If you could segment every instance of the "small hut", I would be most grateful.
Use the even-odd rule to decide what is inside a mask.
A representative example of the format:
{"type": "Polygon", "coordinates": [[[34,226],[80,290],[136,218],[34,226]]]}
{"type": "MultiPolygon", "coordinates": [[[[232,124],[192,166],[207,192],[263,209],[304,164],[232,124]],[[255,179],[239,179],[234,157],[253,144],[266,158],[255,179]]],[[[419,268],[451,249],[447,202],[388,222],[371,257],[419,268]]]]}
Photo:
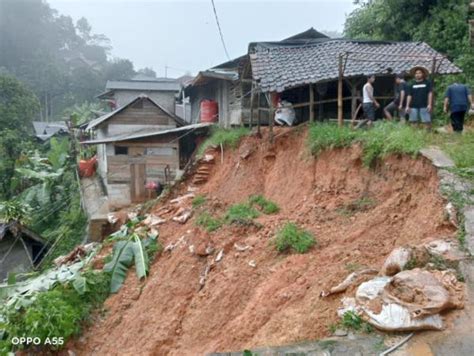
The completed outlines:
{"type": "Polygon", "coordinates": [[[46,242],[38,235],[17,221],[13,220],[8,222],[0,222],[0,281],[6,278],[9,273],[20,273],[30,271],[40,261],[42,256],[45,251],[44,247],[46,242]]]}

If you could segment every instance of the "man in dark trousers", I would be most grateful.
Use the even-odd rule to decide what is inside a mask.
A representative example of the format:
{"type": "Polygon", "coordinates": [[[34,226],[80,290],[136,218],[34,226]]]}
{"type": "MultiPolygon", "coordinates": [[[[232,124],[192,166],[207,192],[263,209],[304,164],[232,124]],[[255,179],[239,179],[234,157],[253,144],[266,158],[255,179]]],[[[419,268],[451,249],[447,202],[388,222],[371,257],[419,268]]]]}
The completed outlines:
{"type": "Polygon", "coordinates": [[[367,76],[367,81],[363,88],[363,103],[362,105],[365,119],[360,122],[355,128],[359,128],[366,124],[370,127],[372,126],[375,119],[375,113],[376,109],[380,107],[380,105],[374,97],[374,89],[373,84],[375,81],[375,74],[371,74],[367,76]]]}
{"type": "Polygon", "coordinates": [[[395,111],[398,111],[398,115],[400,119],[405,119],[406,94],[406,83],[404,79],[404,74],[397,74],[395,78],[395,94],[394,98],[384,109],[384,115],[388,120],[392,120],[394,115],[395,111]]]}
{"type": "Polygon", "coordinates": [[[470,90],[466,85],[456,82],[448,87],[446,92],[444,102],[444,111],[447,115],[449,108],[450,114],[451,124],[454,132],[461,134],[463,130],[465,115],[470,106],[474,111],[474,105],[471,94],[470,90]]]}
{"type": "Polygon", "coordinates": [[[406,111],[409,115],[409,120],[411,124],[416,124],[420,121],[430,131],[432,126],[431,121],[431,114],[433,106],[433,98],[432,83],[427,79],[429,74],[428,70],[421,66],[415,66],[410,72],[415,78],[414,82],[410,83],[407,88],[407,100],[406,111]]]}

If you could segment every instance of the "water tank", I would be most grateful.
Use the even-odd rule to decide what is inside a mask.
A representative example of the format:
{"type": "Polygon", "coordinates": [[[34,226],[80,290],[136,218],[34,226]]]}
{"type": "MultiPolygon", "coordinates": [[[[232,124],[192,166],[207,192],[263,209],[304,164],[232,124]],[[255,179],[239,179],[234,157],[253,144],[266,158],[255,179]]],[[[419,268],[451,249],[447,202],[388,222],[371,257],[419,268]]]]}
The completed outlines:
{"type": "Polygon", "coordinates": [[[202,100],[200,106],[200,121],[203,122],[217,122],[218,120],[218,104],[216,101],[212,100],[202,100]]]}

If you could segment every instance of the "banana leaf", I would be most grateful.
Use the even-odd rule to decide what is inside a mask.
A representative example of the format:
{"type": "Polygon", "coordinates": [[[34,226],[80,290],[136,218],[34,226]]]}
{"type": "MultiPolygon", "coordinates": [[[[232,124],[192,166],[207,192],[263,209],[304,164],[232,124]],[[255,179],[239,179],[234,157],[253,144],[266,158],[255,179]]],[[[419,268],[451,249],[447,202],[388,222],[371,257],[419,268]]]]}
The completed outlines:
{"type": "Polygon", "coordinates": [[[121,287],[126,277],[128,269],[132,264],[134,259],[134,248],[133,250],[131,239],[126,240],[128,241],[119,241],[114,244],[113,251],[113,256],[111,261],[104,266],[104,271],[111,273],[111,287],[110,289],[111,293],[116,293],[121,287]]]}
{"type": "Polygon", "coordinates": [[[141,279],[147,276],[148,272],[149,265],[148,261],[148,257],[144,247],[138,235],[133,234],[133,240],[134,238],[133,247],[135,264],[137,277],[141,279]]]}

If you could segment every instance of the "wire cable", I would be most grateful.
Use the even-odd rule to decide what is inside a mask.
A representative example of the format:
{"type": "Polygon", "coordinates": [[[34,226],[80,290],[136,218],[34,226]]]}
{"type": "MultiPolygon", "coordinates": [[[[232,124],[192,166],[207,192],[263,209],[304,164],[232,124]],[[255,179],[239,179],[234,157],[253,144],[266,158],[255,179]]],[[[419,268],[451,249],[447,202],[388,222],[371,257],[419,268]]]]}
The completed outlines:
{"type": "Polygon", "coordinates": [[[230,61],[231,59],[227,50],[223,35],[218,17],[214,2],[214,0],[211,0],[212,5],[215,17],[216,22],[220,36],[223,47],[228,60],[230,61]]]}

